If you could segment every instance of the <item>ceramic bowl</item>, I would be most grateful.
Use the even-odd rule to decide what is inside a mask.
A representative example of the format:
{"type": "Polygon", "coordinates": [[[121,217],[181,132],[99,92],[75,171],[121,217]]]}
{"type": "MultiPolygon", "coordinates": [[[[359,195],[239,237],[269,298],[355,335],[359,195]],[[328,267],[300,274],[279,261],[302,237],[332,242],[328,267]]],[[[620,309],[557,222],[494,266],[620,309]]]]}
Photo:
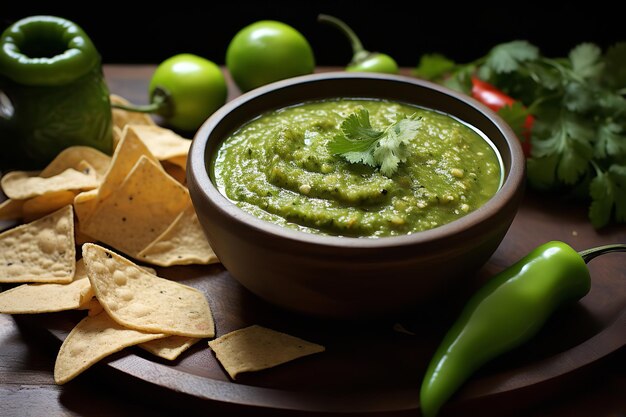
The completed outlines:
{"type": "Polygon", "coordinates": [[[187,181],[194,206],[210,243],[229,274],[246,288],[267,301],[291,311],[327,318],[356,318],[394,314],[430,303],[445,300],[456,289],[468,282],[499,246],[517,212],[524,190],[525,160],[519,141],[509,126],[491,110],[469,97],[435,84],[406,76],[359,73],[335,72],[308,75],[281,81],[255,89],[229,102],[210,117],[195,134],[188,158],[187,181]],[[494,144],[502,158],[504,179],[500,190],[482,207],[453,222],[433,229],[404,236],[377,238],[357,238],[317,235],[290,229],[261,220],[240,209],[217,189],[207,166],[218,146],[228,135],[253,118],[267,111],[303,102],[338,97],[381,98],[405,102],[448,113],[481,130],[494,144]]]}

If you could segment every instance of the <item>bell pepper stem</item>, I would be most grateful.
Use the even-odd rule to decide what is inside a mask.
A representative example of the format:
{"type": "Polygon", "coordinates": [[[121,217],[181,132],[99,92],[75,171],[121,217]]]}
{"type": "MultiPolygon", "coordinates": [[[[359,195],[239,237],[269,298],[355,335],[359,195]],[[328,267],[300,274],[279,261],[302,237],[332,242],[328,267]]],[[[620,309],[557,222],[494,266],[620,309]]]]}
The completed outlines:
{"type": "Polygon", "coordinates": [[[609,244],[611,245],[606,245],[592,248],[578,252],[579,254],[586,263],[588,263],[593,259],[598,256],[608,253],[615,252],[626,252],[626,244],[609,244]]]}

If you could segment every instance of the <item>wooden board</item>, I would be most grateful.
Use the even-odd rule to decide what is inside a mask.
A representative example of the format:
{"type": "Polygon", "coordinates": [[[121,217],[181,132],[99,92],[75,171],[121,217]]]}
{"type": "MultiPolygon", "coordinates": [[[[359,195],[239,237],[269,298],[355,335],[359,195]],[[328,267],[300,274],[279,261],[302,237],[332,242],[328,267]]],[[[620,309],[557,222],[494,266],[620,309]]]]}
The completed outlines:
{"type": "MultiPolygon", "coordinates": [[[[411,315],[361,322],[336,322],[311,319],[277,309],[255,297],[235,282],[221,266],[159,268],[159,274],[199,288],[206,293],[214,311],[218,336],[253,323],[259,324],[326,345],[326,352],[298,360],[267,371],[241,376],[237,383],[230,381],[204,340],[198,343],[173,363],[154,358],[139,348],[126,349],[95,366],[69,384],[80,386],[93,375],[148,402],[219,415],[221,411],[234,412],[238,415],[363,415],[417,416],[419,385],[429,359],[441,337],[460,309],[469,293],[459,292],[446,303],[424,307],[411,315]],[[393,330],[397,323],[415,334],[411,335],[393,330]]],[[[607,254],[591,262],[592,290],[583,300],[556,313],[537,337],[522,347],[492,362],[474,376],[442,411],[442,415],[498,415],[525,407],[585,381],[584,377],[610,355],[626,345],[626,254],[607,254]]],[[[579,250],[610,243],[626,242],[626,224],[596,232],[588,222],[585,205],[552,195],[542,196],[529,191],[509,232],[497,251],[476,277],[468,276],[472,288],[523,256],[534,247],[549,240],[563,240],[579,250]]],[[[85,312],[69,312],[44,315],[14,316],[23,327],[47,341],[50,354],[55,355],[62,340],[85,312]]],[[[104,70],[111,91],[139,104],[147,100],[147,86],[154,66],[106,66],[104,70]]],[[[239,94],[226,73],[229,84],[229,100],[239,94]]],[[[0,230],[11,225],[0,221],[0,230]]],[[[99,389],[93,383],[85,389],[99,389]]]]}
{"type": "MultiPolygon", "coordinates": [[[[236,383],[228,378],[204,339],[173,363],[155,358],[138,348],[125,349],[87,372],[101,372],[103,377],[148,395],[169,398],[174,397],[186,406],[233,410],[259,415],[263,413],[293,415],[298,412],[328,415],[341,413],[394,415],[415,414],[418,404],[419,385],[427,364],[443,333],[455,317],[468,293],[458,293],[449,303],[421,308],[412,314],[366,321],[329,321],[300,316],[274,307],[259,299],[240,286],[221,265],[160,268],[158,274],[195,287],[205,292],[214,312],[218,336],[252,324],[261,324],[326,346],[326,352],[308,357],[265,371],[242,375],[236,383]],[[398,324],[410,333],[398,331],[398,324]]],[[[623,254],[616,253],[598,258],[590,263],[593,282],[592,291],[580,302],[563,308],[554,315],[537,337],[522,347],[492,362],[476,374],[458,393],[445,409],[453,415],[479,408],[496,414],[545,398],[578,382],[591,367],[626,344],[626,271],[623,254]]],[[[626,229],[622,226],[598,233],[588,223],[582,206],[529,193],[502,245],[476,277],[469,277],[473,288],[541,243],[550,240],[565,240],[577,249],[626,240],[626,229]]],[[[52,336],[51,352],[55,350],[85,312],[68,312],[44,315],[15,316],[20,322],[43,335],[52,336]]],[[[72,383],[80,384],[80,376],[72,383]]]]}

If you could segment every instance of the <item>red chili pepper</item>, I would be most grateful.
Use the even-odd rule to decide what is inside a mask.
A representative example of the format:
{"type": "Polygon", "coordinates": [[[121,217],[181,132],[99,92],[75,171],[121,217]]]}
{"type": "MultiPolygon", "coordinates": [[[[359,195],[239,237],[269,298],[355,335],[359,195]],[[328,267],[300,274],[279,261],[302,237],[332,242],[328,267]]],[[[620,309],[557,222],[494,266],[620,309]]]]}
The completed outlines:
{"type": "MultiPolygon", "coordinates": [[[[512,105],[515,101],[514,99],[496,88],[496,87],[476,77],[472,77],[472,97],[484,104],[488,107],[496,112],[503,107],[508,105],[512,105]]],[[[524,137],[521,143],[524,154],[528,157],[530,156],[531,148],[531,143],[530,139],[532,126],[534,122],[534,117],[529,114],[526,118],[524,125],[523,134],[524,137]]]]}

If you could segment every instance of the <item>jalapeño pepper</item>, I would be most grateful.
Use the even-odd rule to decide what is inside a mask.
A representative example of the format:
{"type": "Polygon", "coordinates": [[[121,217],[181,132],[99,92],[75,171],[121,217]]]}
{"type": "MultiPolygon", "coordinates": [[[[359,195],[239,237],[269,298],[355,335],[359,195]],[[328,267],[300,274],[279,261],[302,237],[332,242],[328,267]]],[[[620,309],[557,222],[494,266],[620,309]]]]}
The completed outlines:
{"type": "Polygon", "coordinates": [[[428,367],[421,386],[420,400],[423,417],[434,417],[440,408],[473,373],[488,361],[505,352],[516,347],[534,336],[556,309],[564,303],[578,300],[589,292],[591,284],[590,275],[586,263],[597,256],[609,252],[626,251],[626,244],[609,245],[578,252],[563,242],[553,241],[539,246],[519,261],[494,277],[471,298],[437,349],[428,367]]]}
{"type": "Polygon", "coordinates": [[[107,153],[112,152],[112,120],[108,88],[103,78],[100,57],[91,40],[79,26],[67,20],[52,16],[33,16],[18,21],[6,29],[0,37],[0,169],[15,168],[27,169],[40,168],[53,159],[61,150],[73,145],[91,146],[107,153]]]}

